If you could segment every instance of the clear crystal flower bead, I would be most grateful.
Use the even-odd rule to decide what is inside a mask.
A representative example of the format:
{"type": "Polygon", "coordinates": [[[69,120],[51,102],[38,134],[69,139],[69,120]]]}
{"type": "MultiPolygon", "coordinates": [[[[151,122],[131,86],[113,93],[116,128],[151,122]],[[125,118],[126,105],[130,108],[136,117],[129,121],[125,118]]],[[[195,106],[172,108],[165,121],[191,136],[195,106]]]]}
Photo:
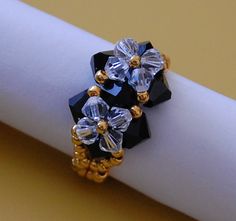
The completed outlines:
{"type": "Polygon", "coordinates": [[[125,132],[129,126],[130,123],[132,119],[132,116],[129,110],[127,109],[115,107],[112,107],[109,113],[108,118],[107,116],[109,126],[113,128],[114,129],[118,130],[122,132],[125,132]]]}
{"type": "Polygon", "coordinates": [[[163,69],[164,62],[160,53],[155,49],[153,48],[148,50],[142,55],[141,60],[141,65],[150,72],[154,74],[155,74],[162,69],[163,69]]]}
{"type": "Polygon", "coordinates": [[[136,41],[130,38],[125,38],[120,41],[116,43],[114,50],[114,55],[117,57],[125,59],[127,61],[129,61],[131,57],[138,54],[139,45],[138,44],[136,41]]]}
{"type": "Polygon", "coordinates": [[[98,134],[96,130],[96,122],[92,120],[87,117],[83,117],[85,118],[80,119],[77,124],[76,133],[81,142],[88,145],[94,143],[98,136],[98,134]]]}
{"type": "Polygon", "coordinates": [[[102,151],[111,152],[115,152],[119,151],[122,147],[123,135],[121,132],[114,130],[109,130],[109,131],[101,136],[99,146],[102,151]]]}
{"type": "Polygon", "coordinates": [[[105,66],[105,70],[108,75],[109,79],[123,81],[124,83],[126,75],[128,73],[129,67],[127,63],[124,59],[116,57],[109,57],[107,61],[105,66]]]}
{"type": "Polygon", "coordinates": [[[138,68],[133,70],[131,77],[129,80],[129,84],[138,92],[143,92],[148,90],[150,86],[152,79],[153,81],[154,76],[153,74],[143,68],[138,68]]]}
{"type": "Polygon", "coordinates": [[[92,96],[94,97],[90,97],[84,105],[82,109],[82,113],[86,116],[95,121],[98,121],[106,116],[108,112],[109,107],[105,101],[101,98],[97,96],[92,96]]]}

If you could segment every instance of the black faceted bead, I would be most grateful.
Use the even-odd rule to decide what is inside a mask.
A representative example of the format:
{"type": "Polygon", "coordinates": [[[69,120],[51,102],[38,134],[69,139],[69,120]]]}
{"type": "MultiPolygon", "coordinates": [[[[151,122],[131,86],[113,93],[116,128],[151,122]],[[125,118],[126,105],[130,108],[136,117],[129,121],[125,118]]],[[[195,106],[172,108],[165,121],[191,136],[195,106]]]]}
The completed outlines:
{"type": "Polygon", "coordinates": [[[126,83],[123,83],[121,87],[116,86],[114,87],[110,90],[102,90],[100,95],[107,104],[111,107],[115,106],[124,108],[129,109],[134,105],[136,105],[138,104],[137,100],[136,96],[137,97],[136,93],[132,87],[125,82],[126,83]]]}
{"type": "Polygon", "coordinates": [[[150,138],[150,133],[149,129],[148,124],[145,113],[143,113],[141,117],[137,119],[133,119],[130,124],[126,132],[124,132],[123,137],[123,148],[129,148],[129,149],[133,147],[142,141],[148,138],[150,138]]]}
{"type": "Polygon", "coordinates": [[[105,65],[107,61],[110,56],[113,56],[113,51],[102,51],[104,52],[100,52],[96,54],[95,54],[91,57],[91,61],[90,62],[93,73],[95,75],[97,71],[102,70],[104,70],[105,65]]]}
{"type": "Polygon", "coordinates": [[[84,117],[83,113],[82,112],[82,108],[88,99],[89,97],[87,93],[87,90],[84,90],[84,91],[76,95],[69,99],[69,105],[73,118],[76,124],[78,121],[78,119],[84,117]]]}
{"type": "Polygon", "coordinates": [[[89,152],[89,154],[92,159],[97,158],[110,158],[112,156],[110,152],[106,152],[101,150],[99,147],[99,140],[96,141],[96,142],[90,145],[86,145],[87,148],[89,152]]]}
{"type": "Polygon", "coordinates": [[[156,77],[154,78],[148,91],[149,93],[149,100],[148,102],[143,105],[147,107],[152,107],[160,103],[168,100],[171,99],[171,92],[169,89],[169,87],[165,77],[162,70],[154,76],[156,77]]]}

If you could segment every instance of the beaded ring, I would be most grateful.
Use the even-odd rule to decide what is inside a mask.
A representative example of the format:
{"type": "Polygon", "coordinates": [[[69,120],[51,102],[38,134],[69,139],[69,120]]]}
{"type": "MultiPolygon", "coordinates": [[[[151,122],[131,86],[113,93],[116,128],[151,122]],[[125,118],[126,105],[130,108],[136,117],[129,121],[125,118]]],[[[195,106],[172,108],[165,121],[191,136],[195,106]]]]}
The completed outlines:
{"type": "Polygon", "coordinates": [[[75,124],[71,129],[72,142],[74,146],[74,155],[72,161],[73,168],[79,175],[99,183],[103,182],[109,174],[109,170],[114,166],[121,164],[124,156],[124,148],[132,148],[139,143],[150,137],[147,119],[141,107],[152,107],[171,98],[171,92],[165,77],[165,73],[168,69],[170,64],[169,58],[154,48],[150,42],[146,42],[138,43],[134,40],[130,38],[125,38],[115,44],[114,50],[100,52],[92,56],[91,61],[91,66],[96,84],[69,99],[69,105],[75,124]]]}

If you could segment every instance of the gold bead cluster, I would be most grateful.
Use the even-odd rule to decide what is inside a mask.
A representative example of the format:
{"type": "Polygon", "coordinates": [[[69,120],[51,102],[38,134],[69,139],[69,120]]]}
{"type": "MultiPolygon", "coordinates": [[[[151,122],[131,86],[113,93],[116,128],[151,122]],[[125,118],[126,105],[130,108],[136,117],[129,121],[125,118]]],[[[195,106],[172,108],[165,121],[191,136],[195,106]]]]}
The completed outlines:
{"type": "Polygon", "coordinates": [[[108,177],[110,168],[114,166],[116,166],[122,163],[123,158],[124,154],[124,150],[122,148],[119,152],[112,153],[112,157],[108,159],[103,158],[101,159],[91,159],[91,158],[88,151],[86,147],[79,139],[76,133],[76,125],[74,125],[71,130],[72,142],[74,145],[74,155],[72,159],[72,166],[73,168],[80,176],[85,177],[95,182],[100,183],[102,182],[108,177]]]}
{"type": "MultiPolygon", "coordinates": [[[[104,84],[109,78],[108,79],[108,74],[103,70],[98,70],[95,75],[95,79],[98,84],[104,84]]],[[[133,56],[132,56],[129,62],[129,66],[133,68],[135,68],[140,67],[141,63],[141,59],[140,56],[135,55],[133,56]]],[[[149,93],[146,91],[142,92],[137,92],[137,100],[142,104],[147,103],[149,99],[149,93]]],[[[162,53],[161,55],[163,59],[164,63],[164,71],[167,72],[170,67],[170,59],[167,55],[162,53]]]]}

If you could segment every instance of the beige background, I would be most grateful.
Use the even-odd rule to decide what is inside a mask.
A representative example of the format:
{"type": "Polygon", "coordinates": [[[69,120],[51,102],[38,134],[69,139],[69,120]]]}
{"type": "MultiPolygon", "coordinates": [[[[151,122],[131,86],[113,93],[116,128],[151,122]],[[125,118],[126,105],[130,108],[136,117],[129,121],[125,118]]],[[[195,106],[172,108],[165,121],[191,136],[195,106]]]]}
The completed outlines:
{"type": "MultiPolygon", "coordinates": [[[[236,56],[235,41],[236,37],[235,22],[236,18],[235,11],[236,1],[196,1],[192,0],[178,1],[103,1],[61,0],[54,1],[42,0],[24,0],[28,3],[98,35],[110,41],[114,42],[125,36],[131,36],[139,41],[146,40],[151,40],[155,46],[168,53],[172,59],[172,69],[193,80],[233,98],[236,98],[235,75],[236,64],[234,60],[236,56]]],[[[70,170],[70,158],[39,142],[20,133],[4,125],[0,125],[0,219],[5,221],[22,220],[26,221],[79,220],[157,220],[164,221],[173,220],[189,221],[193,219],[149,199],[117,181],[110,179],[103,185],[97,185],[81,179],[70,170]]]]}

